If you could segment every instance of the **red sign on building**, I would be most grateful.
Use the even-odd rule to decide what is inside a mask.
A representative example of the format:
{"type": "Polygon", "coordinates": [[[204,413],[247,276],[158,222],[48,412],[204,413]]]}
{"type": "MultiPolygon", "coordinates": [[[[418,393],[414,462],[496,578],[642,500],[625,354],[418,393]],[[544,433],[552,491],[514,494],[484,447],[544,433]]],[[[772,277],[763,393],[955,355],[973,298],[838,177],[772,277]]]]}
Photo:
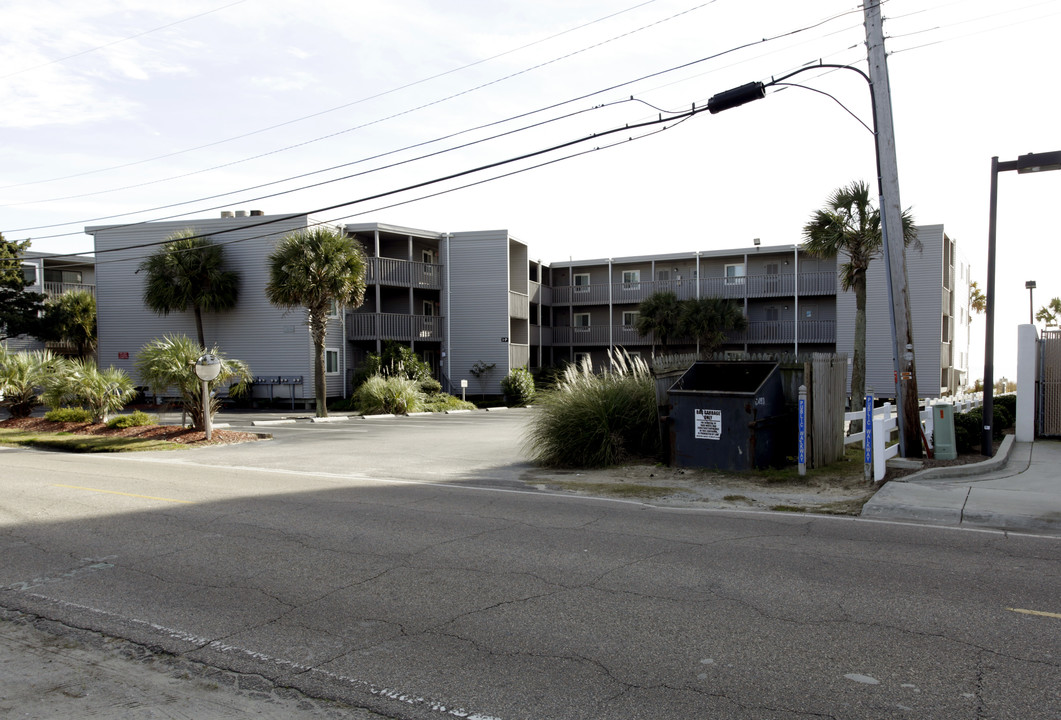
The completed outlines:
{"type": "Polygon", "coordinates": [[[129,352],[119,352],[118,354],[118,358],[121,359],[129,359],[129,352]]]}

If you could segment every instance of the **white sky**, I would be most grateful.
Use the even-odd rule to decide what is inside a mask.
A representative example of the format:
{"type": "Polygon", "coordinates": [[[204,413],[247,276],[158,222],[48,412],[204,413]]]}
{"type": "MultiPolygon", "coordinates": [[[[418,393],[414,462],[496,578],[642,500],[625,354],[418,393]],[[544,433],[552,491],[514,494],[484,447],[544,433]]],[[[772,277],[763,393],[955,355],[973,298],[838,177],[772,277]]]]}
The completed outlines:
{"type": "MultiPolygon", "coordinates": [[[[654,107],[672,111],[703,105],[716,92],[822,61],[866,67],[862,8],[846,0],[583,0],[390,0],[386,2],[243,0],[125,1],[6,0],[0,13],[0,229],[9,239],[33,238],[33,250],[64,253],[92,251],[84,225],[152,220],[179,214],[216,218],[220,209],[263,209],[267,214],[309,211],[422,182],[660,116],[654,107]],[[420,161],[413,158],[577,111],[576,116],[420,161]],[[579,101],[410,150],[404,148],[582,97],[579,101]],[[298,187],[355,173],[361,176],[297,192],[298,187]],[[346,167],[284,182],[277,181],[341,165],[346,167]],[[639,78],[714,56],[686,68],[639,78]]],[[[608,148],[612,141],[645,133],[630,131],[418,191],[320,213],[337,221],[377,221],[441,231],[507,228],[545,262],[660,252],[680,252],[797,242],[804,223],[836,187],[860,178],[875,186],[872,135],[831,98],[804,89],[772,90],[766,99],[714,116],[705,112],[654,136],[608,148]],[[599,146],[602,150],[503,179],[389,209],[388,205],[599,146]]],[[[921,224],[943,223],[985,285],[990,158],[1061,150],[1056,74],[1061,1],[887,0],[884,9],[902,202],[921,224]]],[[[1061,172],[1000,176],[995,376],[1016,377],[1015,327],[1029,316],[1025,280],[1037,280],[1036,308],[1061,292],[1056,214],[1061,172]]],[[[830,94],[870,125],[868,87],[854,72],[805,73],[792,79],[830,94]]],[[[971,376],[982,376],[983,317],[974,322],[971,376]]]]}

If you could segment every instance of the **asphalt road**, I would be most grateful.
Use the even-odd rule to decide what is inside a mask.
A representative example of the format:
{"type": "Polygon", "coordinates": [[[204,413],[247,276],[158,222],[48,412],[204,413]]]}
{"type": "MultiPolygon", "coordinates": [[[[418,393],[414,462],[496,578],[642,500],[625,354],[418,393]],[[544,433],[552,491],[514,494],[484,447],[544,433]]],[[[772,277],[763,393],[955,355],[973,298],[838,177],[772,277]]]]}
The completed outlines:
{"type": "Polygon", "coordinates": [[[1061,718],[1061,543],[1054,539],[898,525],[853,519],[700,511],[520,491],[517,444],[526,411],[273,427],[274,441],[182,452],[92,457],[0,449],[0,606],[96,631],[226,670],[259,676],[315,697],[337,699],[391,718],[800,718],[1061,718]]]}

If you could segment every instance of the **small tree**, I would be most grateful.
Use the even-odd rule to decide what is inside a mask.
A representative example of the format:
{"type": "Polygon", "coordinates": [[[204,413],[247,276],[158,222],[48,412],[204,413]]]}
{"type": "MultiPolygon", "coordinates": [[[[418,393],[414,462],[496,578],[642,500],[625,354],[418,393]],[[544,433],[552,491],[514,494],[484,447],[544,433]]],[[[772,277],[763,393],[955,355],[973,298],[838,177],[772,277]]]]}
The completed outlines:
{"type": "Polygon", "coordinates": [[[106,422],[108,415],[122,409],[136,394],[133,380],[122,370],[111,367],[101,371],[93,361],[82,359],[70,360],[60,359],[51,366],[51,371],[44,379],[42,400],[48,407],[55,409],[66,406],[85,407],[91,414],[94,423],[106,422]]]}
{"type": "Polygon", "coordinates": [[[23,253],[29,246],[29,241],[7,241],[0,233],[0,340],[24,334],[36,336],[42,331],[39,317],[45,295],[38,293],[28,292],[24,289],[30,285],[24,277],[21,260],[23,253]]]}
{"type": "Polygon", "coordinates": [[[266,296],[273,305],[287,309],[304,308],[315,351],[314,377],[316,416],[327,417],[325,365],[325,349],[328,316],[331,308],[356,308],[362,304],[366,286],[366,262],[360,244],[340,231],[325,226],[295,232],[283,238],[269,257],[270,279],[266,287],[266,296]]]}
{"type": "Polygon", "coordinates": [[[240,279],[237,273],[224,269],[223,247],[212,243],[209,239],[197,236],[193,230],[184,230],[171,235],[168,242],[139,266],[138,272],[145,270],[147,277],[144,293],[144,303],[158,315],[164,316],[175,311],[193,310],[199,346],[206,347],[201,313],[226,311],[235,307],[239,298],[240,279]]]}
{"type": "Polygon", "coordinates": [[[645,299],[639,306],[635,328],[642,337],[652,336],[653,346],[651,352],[655,355],[655,343],[658,342],[665,353],[668,340],[677,333],[681,315],[681,304],[674,292],[658,292],[645,299]]]}
{"type": "Polygon", "coordinates": [[[46,378],[57,361],[56,357],[48,351],[10,352],[0,343],[0,407],[6,408],[13,418],[28,417],[36,406],[41,404],[40,396],[46,378]]]}
{"type": "Polygon", "coordinates": [[[481,393],[481,397],[485,398],[485,378],[495,369],[496,363],[488,364],[479,359],[468,371],[479,381],[481,393]]]}
{"type": "Polygon", "coordinates": [[[93,294],[86,290],[72,290],[46,301],[43,322],[45,339],[69,342],[74,346],[77,358],[87,358],[95,349],[97,336],[96,302],[93,294]]]}
{"type": "MultiPolygon", "coordinates": [[[[195,427],[201,429],[203,418],[203,400],[201,396],[201,383],[194,371],[195,362],[204,352],[203,348],[185,335],[174,335],[152,340],[136,355],[136,367],[141,381],[156,394],[161,394],[173,387],[179,392],[184,409],[192,416],[195,427]]],[[[247,364],[240,360],[227,357],[215,346],[207,352],[220,358],[220,372],[214,383],[219,384],[230,383],[229,395],[238,397],[246,393],[253,377],[247,364]]],[[[211,399],[210,406],[211,417],[220,405],[218,399],[211,399]]]]}
{"type": "Polygon", "coordinates": [[[972,281],[969,287],[969,298],[971,310],[979,314],[986,312],[986,297],[979,287],[977,281],[972,281]]]}
{"type": "Polygon", "coordinates": [[[681,335],[694,338],[699,342],[701,353],[711,353],[725,342],[727,332],[741,330],[747,327],[747,321],[742,311],[734,302],[720,298],[700,298],[686,300],[681,303],[681,313],[678,325],[678,331],[681,335]]]}
{"type": "Polygon", "coordinates": [[[1045,326],[1049,327],[1058,325],[1058,320],[1061,315],[1061,298],[1056,297],[1051,299],[1047,305],[1043,306],[1036,312],[1035,317],[1037,321],[1043,322],[1045,326]]]}

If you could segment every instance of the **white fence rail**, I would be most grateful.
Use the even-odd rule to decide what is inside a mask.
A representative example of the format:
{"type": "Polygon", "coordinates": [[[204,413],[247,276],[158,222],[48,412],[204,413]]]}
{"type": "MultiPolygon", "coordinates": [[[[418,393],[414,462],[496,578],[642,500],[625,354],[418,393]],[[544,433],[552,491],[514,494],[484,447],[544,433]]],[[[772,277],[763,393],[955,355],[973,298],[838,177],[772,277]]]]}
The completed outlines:
{"type": "MultiPolygon", "coordinates": [[[[892,431],[897,429],[896,408],[887,403],[873,411],[872,447],[873,475],[875,482],[884,479],[887,460],[897,455],[899,450],[898,441],[892,441],[892,431]]],[[[949,403],[953,405],[955,414],[968,411],[982,405],[982,392],[968,395],[931,400],[921,407],[920,416],[925,435],[931,445],[933,438],[933,409],[936,404],[949,403]]],[[[845,436],[845,445],[861,443],[865,450],[865,431],[845,436]]],[[[845,413],[845,428],[852,420],[864,420],[864,410],[845,413]]]]}

